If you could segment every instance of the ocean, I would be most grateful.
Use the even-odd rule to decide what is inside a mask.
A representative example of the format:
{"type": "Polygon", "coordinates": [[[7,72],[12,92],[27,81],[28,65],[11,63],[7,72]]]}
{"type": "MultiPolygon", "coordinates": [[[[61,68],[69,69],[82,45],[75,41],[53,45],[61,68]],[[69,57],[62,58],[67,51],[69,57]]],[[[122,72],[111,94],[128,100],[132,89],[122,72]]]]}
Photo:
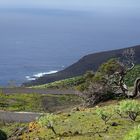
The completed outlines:
{"type": "Polygon", "coordinates": [[[19,85],[26,81],[31,80],[46,74],[54,73],[63,69],[75,62],[85,55],[96,52],[115,49],[133,46],[134,45],[140,44],[140,30],[139,26],[140,20],[140,11],[137,9],[127,9],[109,12],[109,11],[104,12],[99,10],[88,11],[76,10],[44,9],[28,9],[25,8],[21,9],[0,9],[0,86],[19,85]]]}

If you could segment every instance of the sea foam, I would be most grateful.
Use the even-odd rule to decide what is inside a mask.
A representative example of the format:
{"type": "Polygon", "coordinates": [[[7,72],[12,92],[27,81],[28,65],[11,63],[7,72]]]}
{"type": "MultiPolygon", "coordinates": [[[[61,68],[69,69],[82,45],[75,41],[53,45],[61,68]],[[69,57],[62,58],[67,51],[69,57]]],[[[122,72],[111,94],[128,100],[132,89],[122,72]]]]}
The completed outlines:
{"type": "Polygon", "coordinates": [[[54,70],[53,71],[45,72],[38,73],[33,75],[34,76],[26,76],[26,79],[30,81],[32,80],[36,80],[38,78],[48,74],[52,74],[57,72],[59,71],[54,70]]]}

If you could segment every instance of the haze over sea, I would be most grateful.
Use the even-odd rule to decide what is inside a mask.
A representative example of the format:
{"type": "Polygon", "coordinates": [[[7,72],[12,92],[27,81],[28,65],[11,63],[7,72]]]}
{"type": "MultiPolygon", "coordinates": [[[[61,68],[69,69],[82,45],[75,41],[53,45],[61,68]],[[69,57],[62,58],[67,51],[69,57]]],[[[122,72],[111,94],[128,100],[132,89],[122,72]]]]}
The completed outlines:
{"type": "Polygon", "coordinates": [[[133,46],[134,45],[140,44],[140,2],[137,0],[117,0],[117,2],[111,2],[114,0],[106,0],[106,4],[104,0],[92,0],[95,2],[85,0],[81,0],[81,5],[79,0],[72,0],[67,6],[63,0],[53,1],[54,3],[48,2],[38,6],[37,0],[34,1],[36,5],[32,6],[33,0],[29,5],[26,1],[18,5],[15,0],[15,5],[12,3],[11,5],[0,1],[1,6],[0,7],[0,85],[4,86],[8,85],[9,81],[15,81],[18,85],[29,79],[40,76],[49,72],[55,72],[63,69],[76,61],[86,54],[92,53],[100,51],[109,50],[133,46]],[[88,3],[87,5],[84,3],[88,3]]]}

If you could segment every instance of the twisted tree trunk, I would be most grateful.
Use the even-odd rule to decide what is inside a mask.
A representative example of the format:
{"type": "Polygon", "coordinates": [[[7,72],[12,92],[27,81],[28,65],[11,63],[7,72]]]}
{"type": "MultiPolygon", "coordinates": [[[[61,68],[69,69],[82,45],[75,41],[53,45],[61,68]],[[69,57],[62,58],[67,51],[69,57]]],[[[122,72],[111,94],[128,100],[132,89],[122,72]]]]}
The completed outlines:
{"type": "Polygon", "coordinates": [[[133,90],[131,98],[135,98],[137,95],[138,97],[138,95],[140,92],[140,77],[138,78],[137,78],[134,84],[134,90],[133,90]]]}

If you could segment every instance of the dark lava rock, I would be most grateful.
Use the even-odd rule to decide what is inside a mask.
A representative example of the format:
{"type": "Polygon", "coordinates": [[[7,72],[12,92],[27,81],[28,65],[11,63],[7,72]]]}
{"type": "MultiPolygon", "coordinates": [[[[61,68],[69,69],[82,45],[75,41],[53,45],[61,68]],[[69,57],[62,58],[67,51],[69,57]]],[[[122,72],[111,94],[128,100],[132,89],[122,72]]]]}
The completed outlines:
{"type": "Polygon", "coordinates": [[[110,124],[112,125],[110,126],[118,126],[118,123],[114,122],[110,124]]]}

